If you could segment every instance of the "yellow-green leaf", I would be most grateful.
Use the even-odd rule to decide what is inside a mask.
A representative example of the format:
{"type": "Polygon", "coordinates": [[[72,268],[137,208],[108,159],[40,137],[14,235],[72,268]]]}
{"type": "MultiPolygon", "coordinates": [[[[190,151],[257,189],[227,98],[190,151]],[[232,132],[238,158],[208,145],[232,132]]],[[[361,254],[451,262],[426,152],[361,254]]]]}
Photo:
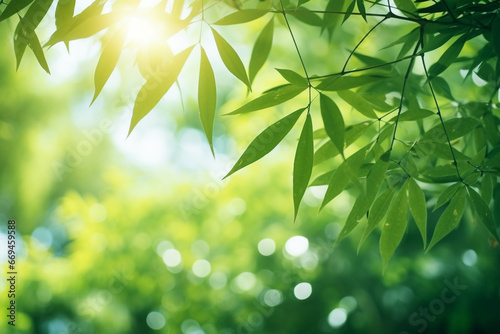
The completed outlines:
{"type": "Polygon", "coordinates": [[[322,93],[320,96],[320,105],[321,113],[326,133],[339,152],[343,153],[344,148],[345,128],[343,117],[341,111],[332,99],[322,93]]]}
{"type": "Polygon", "coordinates": [[[266,25],[262,30],[257,39],[253,48],[250,60],[249,69],[249,80],[252,84],[255,78],[255,77],[266,61],[270,53],[272,47],[274,31],[274,16],[266,25]]]}
{"type": "Polygon", "coordinates": [[[213,70],[209,60],[203,47],[201,48],[200,71],[199,75],[198,98],[198,103],[202,125],[213,154],[214,154],[212,138],[213,134],[213,128],[216,106],[217,95],[215,78],[213,70]]]}
{"type": "Polygon", "coordinates": [[[243,64],[239,56],[233,48],[215,29],[211,28],[217,47],[220,56],[227,69],[237,78],[241,81],[251,90],[251,86],[245,69],[243,64]]]}
{"type": "Polygon", "coordinates": [[[294,125],[299,117],[305,109],[302,108],[288,115],[270,126],[263,131],[253,140],[233,167],[224,178],[226,178],[237,171],[260,159],[274,149],[283,139],[287,135],[294,125]]]}
{"type": "Polygon", "coordinates": [[[171,63],[169,63],[167,67],[160,68],[156,73],[152,74],[140,90],[135,101],[131,123],[129,131],[129,135],[141,119],[148,114],[166,93],[175,82],[192,50],[194,47],[189,47],[174,57],[171,63]]]}
{"type": "Polygon", "coordinates": [[[55,21],[57,29],[61,29],[69,22],[70,22],[74,14],[74,12],[76,0],[59,0],[56,7],[55,17],[55,21]]]}
{"type": "Polygon", "coordinates": [[[385,270],[389,261],[403,238],[407,223],[407,194],[408,182],[406,182],[400,190],[399,190],[390,207],[387,215],[385,224],[384,224],[380,240],[380,250],[383,262],[383,270],[385,270]]]}
{"type": "Polygon", "coordinates": [[[467,189],[472,205],[480,219],[480,220],[487,229],[491,235],[495,238],[498,243],[499,239],[496,228],[492,213],[489,206],[481,196],[471,187],[467,187],[467,189]]]}
{"type": "Polygon", "coordinates": [[[307,87],[308,83],[307,79],[303,77],[299,74],[291,70],[285,69],[277,69],[279,68],[275,69],[279,72],[282,77],[290,83],[296,85],[296,86],[307,87]]]}
{"type": "Polygon", "coordinates": [[[408,179],[408,199],[410,211],[416,223],[423,239],[424,249],[426,245],[427,217],[427,212],[425,196],[421,188],[413,178],[408,179]]]}
{"type": "Polygon", "coordinates": [[[256,9],[246,9],[244,10],[240,10],[230,14],[222,18],[213,24],[216,25],[232,25],[244,23],[252,21],[257,19],[268,13],[268,10],[256,9]]]}
{"type": "Polygon", "coordinates": [[[313,144],[313,128],[311,116],[308,112],[307,117],[298,142],[294,161],[293,176],[293,190],[294,212],[294,217],[296,218],[298,212],[299,206],[308,185],[311,176],[313,164],[314,145],[313,144]]]}
{"type": "Polygon", "coordinates": [[[104,46],[95,71],[94,80],[95,92],[91,104],[95,101],[98,96],[114,70],[116,66],[120,56],[125,40],[126,34],[126,30],[122,29],[115,32],[112,32],[112,36],[104,46]]]}
{"type": "Polygon", "coordinates": [[[343,90],[337,92],[340,97],[350,105],[361,113],[365,116],[370,118],[377,119],[378,117],[374,111],[372,105],[366,101],[363,97],[356,93],[349,90],[343,90]]]}
{"type": "Polygon", "coordinates": [[[465,208],[466,192],[465,187],[461,187],[455,194],[451,200],[450,203],[444,211],[438,221],[436,226],[430,243],[426,251],[427,252],[439,241],[454,229],[458,223],[463,213],[465,208]]]}

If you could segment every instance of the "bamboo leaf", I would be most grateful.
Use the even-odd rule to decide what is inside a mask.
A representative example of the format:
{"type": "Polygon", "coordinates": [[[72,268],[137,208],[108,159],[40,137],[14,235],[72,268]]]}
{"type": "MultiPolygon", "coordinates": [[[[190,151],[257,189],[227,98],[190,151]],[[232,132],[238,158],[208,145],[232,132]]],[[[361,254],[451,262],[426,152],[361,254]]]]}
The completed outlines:
{"type": "Polygon", "coordinates": [[[250,60],[249,69],[249,80],[251,84],[252,84],[257,74],[264,64],[268,57],[270,53],[272,47],[274,31],[274,16],[262,30],[257,39],[253,48],[250,60]]]}
{"type": "Polygon", "coordinates": [[[349,90],[344,90],[336,92],[341,98],[358,111],[365,116],[373,119],[377,119],[378,117],[374,111],[372,106],[363,97],[356,93],[349,90]]]}
{"type": "Polygon", "coordinates": [[[291,70],[285,69],[276,69],[284,79],[288,81],[290,83],[300,87],[308,87],[308,83],[307,79],[303,77],[299,74],[291,70]]]}
{"type": "Polygon", "coordinates": [[[227,69],[237,78],[241,81],[251,90],[251,86],[245,69],[243,64],[239,56],[233,48],[215,29],[211,28],[216,44],[220,56],[227,69]]]}
{"type": "Polygon", "coordinates": [[[390,122],[394,122],[398,119],[398,122],[407,121],[413,121],[423,119],[437,114],[433,112],[433,111],[425,109],[411,109],[399,115],[399,120],[397,116],[396,116],[391,119],[390,122]]]}
{"type": "Polygon", "coordinates": [[[275,106],[287,101],[298,95],[306,89],[306,87],[299,87],[295,85],[286,85],[278,88],[274,90],[271,90],[257,98],[251,101],[239,108],[227,114],[228,115],[233,115],[251,112],[275,106]]]}
{"type": "Polygon", "coordinates": [[[424,249],[427,243],[426,241],[427,239],[426,235],[427,227],[427,212],[425,196],[421,188],[413,178],[408,179],[408,200],[410,211],[414,219],[421,234],[423,241],[424,249]]]}
{"type": "Polygon", "coordinates": [[[292,113],[273,124],[260,133],[250,144],[236,163],[224,178],[224,179],[239,170],[260,159],[274,149],[283,139],[287,135],[294,125],[299,117],[305,109],[303,108],[292,113]]]}
{"type": "Polygon", "coordinates": [[[240,10],[230,14],[222,18],[213,24],[216,25],[232,25],[244,23],[252,21],[257,19],[268,13],[268,11],[259,9],[246,9],[244,10],[240,10]]]}
{"type": "Polygon", "coordinates": [[[152,110],[175,82],[192,50],[192,46],[173,57],[175,58],[166,66],[161,68],[155,73],[153,73],[140,90],[135,101],[132,118],[128,135],[129,135],[138,123],[144,117],[152,110]]]}
{"type": "Polygon", "coordinates": [[[122,29],[112,33],[112,36],[106,45],[103,47],[102,52],[95,70],[94,80],[95,92],[91,104],[95,101],[98,96],[114,70],[120,57],[125,40],[126,36],[126,30],[122,29]]]}
{"type": "Polygon", "coordinates": [[[488,205],[485,201],[470,185],[467,189],[473,208],[474,207],[475,211],[483,224],[487,229],[491,235],[495,238],[498,243],[499,239],[497,232],[494,219],[493,220],[493,215],[488,205]]]}
{"type": "Polygon", "coordinates": [[[383,262],[383,270],[385,270],[389,261],[403,238],[407,223],[407,197],[408,181],[403,186],[399,191],[393,201],[389,209],[385,223],[382,232],[380,240],[380,250],[383,262]]]}
{"type": "Polygon", "coordinates": [[[312,173],[314,148],[313,141],[313,128],[311,116],[308,112],[308,114],[298,142],[294,163],[293,174],[293,190],[294,212],[294,219],[296,219],[300,203],[307,187],[312,173]]]}
{"type": "Polygon", "coordinates": [[[332,142],[340,153],[343,153],[344,147],[345,129],[343,117],[341,111],[332,99],[325,95],[321,93],[320,99],[321,113],[326,132],[332,142]]]}
{"type": "Polygon", "coordinates": [[[56,7],[55,17],[55,21],[57,29],[63,29],[64,26],[70,22],[73,17],[75,8],[76,0],[59,0],[56,7]]]}
{"type": "Polygon", "coordinates": [[[202,125],[213,155],[214,154],[213,143],[213,127],[216,108],[217,94],[215,76],[209,60],[203,47],[201,47],[200,71],[199,74],[198,99],[198,103],[202,125]]]}
{"type": "Polygon", "coordinates": [[[431,66],[428,73],[430,78],[434,78],[443,72],[454,62],[455,62],[459,55],[468,38],[468,35],[463,35],[452,44],[443,54],[437,62],[431,66]]]}
{"type": "MultiPolygon", "coordinates": [[[[447,131],[450,141],[462,137],[470,132],[480,124],[478,120],[474,118],[470,117],[464,117],[460,118],[455,118],[445,121],[444,125],[447,131]]],[[[439,124],[429,130],[421,137],[421,141],[428,140],[434,142],[446,142],[446,136],[444,132],[442,124],[439,124]]]]}
{"type": "Polygon", "coordinates": [[[22,10],[24,8],[33,2],[33,0],[11,0],[6,6],[2,13],[0,15],[0,22],[16,14],[22,10]]]}
{"type": "Polygon", "coordinates": [[[439,219],[436,226],[430,243],[426,251],[427,252],[439,241],[448,234],[455,228],[459,221],[465,209],[466,191],[464,187],[461,187],[455,194],[451,200],[449,204],[439,219]]]}

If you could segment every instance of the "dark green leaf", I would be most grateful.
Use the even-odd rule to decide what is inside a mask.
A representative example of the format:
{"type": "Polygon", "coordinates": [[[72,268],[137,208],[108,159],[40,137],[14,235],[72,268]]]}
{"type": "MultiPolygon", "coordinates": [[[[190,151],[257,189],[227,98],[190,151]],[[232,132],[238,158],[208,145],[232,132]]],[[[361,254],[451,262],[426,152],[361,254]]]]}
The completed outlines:
{"type": "Polygon", "coordinates": [[[471,187],[467,187],[467,189],[472,205],[474,208],[481,221],[487,229],[491,235],[495,238],[498,243],[499,239],[496,228],[492,213],[489,206],[481,196],[471,187]]]}
{"type": "Polygon", "coordinates": [[[481,183],[481,194],[483,198],[487,204],[490,203],[493,197],[494,185],[494,180],[496,180],[496,176],[491,175],[493,174],[487,173],[489,174],[484,175],[483,179],[481,183]]]}
{"type": "Polygon", "coordinates": [[[33,2],[33,0],[10,0],[3,11],[0,15],[0,22],[5,20],[6,19],[19,12],[24,8],[33,2]]]}
{"type": "Polygon", "coordinates": [[[249,78],[251,84],[254,80],[257,74],[264,64],[268,57],[272,47],[274,31],[274,16],[264,28],[263,28],[256,41],[252,51],[249,67],[249,78]]]}
{"type": "Polygon", "coordinates": [[[151,77],[145,83],[140,90],[135,101],[132,118],[129,131],[129,135],[141,119],[148,114],[166,93],[175,82],[192,50],[193,46],[176,55],[173,59],[171,63],[164,67],[159,69],[156,73],[152,73],[151,77]]]}
{"type": "Polygon", "coordinates": [[[426,251],[427,252],[438,242],[455,228],[459,221],[465,209],[466,191],[464,187],[461,187],[455,194],[439,219],[436,226],[430,243],[426,251]]]}
{"type": "Polygon", "coordinates": [[[308,114],[298,142],[294,163],[293,174],[293,190],[294,212],[294,218],[297,217],[299,206],[309,182],[312,173],[314,148],[313,141],[313,128],[311,116],[308,112],[308,114]]]}
{"type": "Polygon", "coordinates": [[[393,201],[389,209],[385,223],[382,232],[380,240],[380,250],[383,262],[383,270],[385,270],[389,261],[403,238],[407,223],[407,215],[408,211],[407,206],[407,196],[408,180],[399,191],[393,201]]]}
{"type": "Polygon", "coordinates": [[[243,64],[240,58],[236,52],[233,48],[215,29],[211,28],[217,47],[220,56],[227,69],[237,78],[241,81],[251,90],[251,86],[245,69],[243,64]]]}
{"type": "Polygon", "coordinates": [[[64,26],[70,22],[74,14],[74,12],[76,0],[59,0],[57,4],[55,15],[55,21],[57,29],[63,29],[64,26]]]}
{"type": "Polygon", "coordinates": [[[356,0],[351,0],[351,2],[348,7],[346,11],[344,16],[343,23],[350,17],[354,9],[356,2],[356,0]]]}
{"type": "Polygon", "coordinates": [[[327,96],[321,93],[320,99],[321,113],[326,132],[332,142],[340,153],[343,153],[344,147],[345,128],[342,114],[340,110],[333,100],[327,96]]]}
{"type": "Polygon", "coordinates": [[[364,0],[357,0],[357,5],[358,9],[360,12],[364,20],[367,21],[366,16],[366,8],[365,10],[364,0]]]}
{"type": "Polygon", "coordinates": [[[422,190],[413,178],[408,179],[408,201],[410,210],[413,217],[417,225],[422,237],[424,246],[425,247],[427,243],[426,233],[427,229],[427,212],[425,196],[422,190]]]}
{"type": "Polygon", "coordinates": [[[278,105],[291,99],[299,94],[304,91],[307,87],[299,87],[295,85],[286,85],[274,90],[272,90],[249,102],[241,107],[226,115],[232,115],[251,112],[264,109],[278,105]]]}
{"type": "Polygon", "coordinates": [[[455,194],[461,187],[463,184],[460,182],[458,182],[448,187],[438,196],[435,206],[433,210],[434,211],[451,200],[451,199],[455,194]]]}
{"type": "Polygon", "coordinates": [[[213,154],[214,154],[212,138],[213,136],[213,127],[216,108],[217,94],[215,76],[209,60],[203,47],[201,47],[200,70],[199,75],[198,98],[198,103],[202,125],[206,136],[213,154]]]}
{"type": "Polygon", "coordinates": [[[258,160],[270,152],[279,144],[292,128],[301,114],[306,109],[299,109],[273,124],[260,133],[251,143],[229,172],[224,178],[226,178],[237,171],[258,160]]]}
{"type": "MultiPolygon", "coordinates": [[[[478,120],[474,118],[468,117],[464,117],[460,118],[455,118],[445,121],[444,124],[450,141],[454,140],[463,136],[467,134],[480,124],[478,120]]],[[[428,140],[434,142],[446,142],[446,136],[442,124],[438,124],[429,130],[421,137],[421,141],[425,141],[428,140]]]]}
{"type": "Polygon", "coordinates": [[[259,9],[246,9],[244,10],[240,10],[230,14],[222,18],[213,24],[216,25],[232,25],[244,23],[252,21],[257,19],[268,13],[268,11],[259,9]]]}
{"type": "Polygon", "coordinates": [[[500,14],[497,14],[497,15],[493,21],[491,32],[492,36],[491,35],[492,43],[497,54],[497,56],[500,56],[500,14]]]}

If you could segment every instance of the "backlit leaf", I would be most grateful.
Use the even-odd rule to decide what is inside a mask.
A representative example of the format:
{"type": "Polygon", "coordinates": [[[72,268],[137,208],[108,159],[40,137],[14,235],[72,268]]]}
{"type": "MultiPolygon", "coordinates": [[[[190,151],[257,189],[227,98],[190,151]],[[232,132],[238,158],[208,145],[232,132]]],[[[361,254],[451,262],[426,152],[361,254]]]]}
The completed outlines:
{"type": "Polygon", "coordinates": [[[263,131],[253,140],[233,167],[224,178],[226,178],[237,171],[258,160],[273,150],[283,139],[287,135],[294,125],[299,117],[305,109],[299,109],[278,121],[267,128],[263,131]]]}
{"type": "Polygon", "coordinates": [[[320,99],[321,113],[326,132],[332,142],[340,153],[343,153],[344,145],[345,129],[343,117],[341,111],[332,99],[325,95],[321,93],[320,99]]]}
{"type": "Polygon", "coordinates": [[[311,116],[308,112],[308,114],[298,142],[294,161],[293,176],[293,190],[294,212],[294,217],[296,218],[298,212],[299,206],[309,182],[311,175],[313,164],[313,155],[314,151],[313,138],[313,128],[311,116]]]}
{"type": "Polygon", "coordinates": [[[259,9],[246,9],[244,10],[240,10],[230,14],[222,18],[213,24],[216,25],[232,25],[244,23],[252,21],[257,19],[268,13],[268,11],[259,9]]]}
{"type": "Polygon", "coordinates": [[[448,68],[458,57],[464,45],[468,38],[468,35],[463,35],[454,42],[443,54],[437,62],[430,67],[428,75],[432,78],[437,76],[448,68]]]}
{"type": "Polygon", "coordinates": [[[427,212],[425,196],[421,188],[413,178],[411,178],[407,181],[408,183],[408,200],[410,211],[416,223],[423,239],[424,249],[426,245],[427,217],[427,212]]]}
{"type": "Polygon", "coordinates": [[[268,57],[272,47],[274,31],[274,16],[262,30],[257,39],[253,48],[250,61],[249,68],[249,80],[252,84],[257,74],[264,64],[268,57]]]}
{"type": "Polygon", "coordinates": [[[299,74],[291,70],[285,69],[276,69],[284,79],[293,84],[299,86],[303,87],[307,87],[308,85],[307,79],[303,77],[299,74]]]}
{"type": "Polygon", "coordinates": [[[129,135],[141,119],[151,111],[175,82],[192,50],[194,47],[189,47],[174,57],[171,63],[166,66],[161,68],[155,73],[153,73],[140,90],[135,101],[132,118],[128,135],[129,135]]]}
{"type": "Polygon", "coordinates": [[[374,111],[372,106],[363,97],[356,93],[349,90],[343,90],[337,92],[340,97],[350,105],[361,113],[365,116],[370,118],[377,119],[378,117],[374,111]]]}
{"type": "Polygon", "coordinates": [[[430,243],[426,251],[427,252],[438,242],[455,228],[463,214],[465,208],[466,192],[465,187],[461,187],[455,194],[451,200],[450,203],[444,211],[438,221],[436,226],[430,243]]]}
{"type": "Polygon", "coordinates": [[[403,238],[407,223],[407,215],[408,211],[407,206],[407,196],[408,180],[399,191],[393,201],[389,209],[382,232],[380,240],[380,250],[383,262],[383,270],[385,270],[389,261],[403,238]]]}
{"type": "Polygon", "coordinates": [[[215,29],[211,28],[217,47],[220,56],[227,69],[237,78],[241,81],[251,90],[251,86],[245,69],[243,64],[239,56],[233,48],[215,29]]]}
{"type": "Polygon", "coordinates": [[[215,78],[213,70],[209,60],[203,47],[201,49],[200,70],[199,75],[198,98],[198,103],[202,125],[206,136],[213,154],[214,154],[212,138],[213,136],[213,128],[216,106],[217,95],[215,78]]]}
{"type": "Polygon", "coordinates": [[[33,0],[12,0],[8,2],[8,3],[1,14],[0,15],[0,22],[14,15],[33,2],[33,0]]]}

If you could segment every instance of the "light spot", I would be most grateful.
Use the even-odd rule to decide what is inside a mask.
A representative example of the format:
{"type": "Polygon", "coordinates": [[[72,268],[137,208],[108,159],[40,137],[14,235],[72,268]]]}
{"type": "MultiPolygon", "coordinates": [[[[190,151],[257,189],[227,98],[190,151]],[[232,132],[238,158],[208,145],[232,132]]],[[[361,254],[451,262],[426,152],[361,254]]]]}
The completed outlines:
{"type": "Polygon", "coordinates": [[[203,240],[196,240],[191,246],[191,251],[194,257],[197,258],[203,258],[208,256],[210,249],[210,248],[207,242],[203,240]]]}
{"type": "Polygon", "coordinates": [[[182,260],[180,252],[175,249],[167,249],[163,254],[162,258],[165,264],[169,267],[174,267],[178,266],[181,262],[182,260]]]}
{"type": "Polygon", "coordinates": [[[477,260],[477,254],[474,250],[470,249],[463,253],[462,258],[463,263],[468,266],[473,266],[476,264],[477,260]]]}
{"type": "Polygon", "coordinates": [[[106,249],[107,241],[106,237],[101,233],[95,233],[91,236],[90,240],[90,244],[92,249],[98,252],[101,252],[105,250],[106,249]]]}
{"type": "Polygon", "coordinates": [[[357,306],[357,300],[352,296],[347,296],[343,298],[342,298],[339,303],[339,306],[344,309],[349,313],[353,311],[357,306]]]}
{"type": "Polygon", "coordinates": [[[150,312],[147,316],[146,320],[147,324],[150,328],[154,330],[158,330],[162,329],[165,325],[166,321],[164,316],[161,313],[157,312],[150,312]]]}
{"type": "Polygon", "coordinates": [[[107,215],[107,211],[105,207],[101,204],[93,204],[89,209],[89,215],[91,220],[98,223],[102,222],[106,219],[107,215]]]}
{"type": "Polygon", "coordinates": [[[258,244],[258,250],[261,255],[266,256],[272,255],[275,251],[276,249],[276,245],[273,239],[267,238],[266,239],[262,239],[258,244]]]}
{"type": "Polygon", "coordinates": [[[309,244],[308,239],[302,236],[294,236],[287,240],[287,241],[285,245],[285,249],[287,253],[293,256],[299,256],[303,254],[308,250],[309,244]]]}
{"type": "Polygon", "coordinates": [[[209,275],[211,270],[211,266],[209,262],[206,260],[199,260],[195,261],[192,267],[192,270],[195,275],[199,277],[205,277],[209,275]]]}
{"type": "Polygon", "coordinates": [[[217,289],[221,289],[225,287],[227,283],[227,278],[225,274],[221,272],[215,272],[210,276],[209,280],[209,284],[210,284],[212,288],[217,289]]]}
{"type": "Polygon", "coordinates": [[[328,322],[331,327],[336,328],[341,327],[345,322],[347,318],[347,313],[345,309],[341,308],[337,308],[333,310],[332,310],[328,316],[328,322]]]}
{"type": "Polygon", "coordinates": [[[278,305],[283,301],[283,297],[282,293],[279,290],[271,289],[267,291],[266,292],[263,298],[264,302],[267,306],[274,307],[278,305]]]}
{"type": "Polygon", "coordinates": [[[236,284],[238,288],[244,291],[248,291],[252,289],[256,284],[256,278],[254,274],[250,272],[244,272],[237,276],[235,279],[236,284]]]}
{"type": "Polygon", "coordinates": [[[306,282],[302,282],[302,283],[297,284],[294,289],[294,294],[296,298],[300,300],[304,300],[308,298],[311,294],[312,292],[312,288],[311,284],[306,282]]]}

